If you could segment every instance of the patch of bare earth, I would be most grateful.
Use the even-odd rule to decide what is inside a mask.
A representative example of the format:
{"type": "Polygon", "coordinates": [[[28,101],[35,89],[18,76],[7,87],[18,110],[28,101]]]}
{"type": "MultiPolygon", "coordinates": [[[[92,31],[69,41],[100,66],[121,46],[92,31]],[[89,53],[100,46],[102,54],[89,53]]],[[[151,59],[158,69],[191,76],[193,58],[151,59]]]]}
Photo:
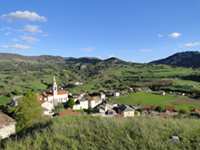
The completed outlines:
{"type": "Polygon", "coordinates": [[[99,78],[92,81],[93,82],[98,82],[104,80],[112,79],[112,77],[107,76],[103,78],[99,78]]]}
{"type": "Polygon", "coordinates": [[[198,106],[200,106],[200,100],[186,97],[182,97],[178,98],[172,101],[169,102],[172,103],[179,103],[188,104],[192,104],[198,106]]]}

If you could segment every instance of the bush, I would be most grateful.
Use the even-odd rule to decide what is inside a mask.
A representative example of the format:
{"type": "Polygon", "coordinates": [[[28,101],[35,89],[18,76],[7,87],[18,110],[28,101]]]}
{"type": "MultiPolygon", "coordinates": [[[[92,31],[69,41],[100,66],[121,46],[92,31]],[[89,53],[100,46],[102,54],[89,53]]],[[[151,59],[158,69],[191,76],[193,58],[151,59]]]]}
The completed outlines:
{"type": "Polygon", "coordinates": [[[55,106],[55,111],[58,112],[59,112],[65,107],[61,104],[57,104],[59,105],[55,106]]]}
{"type": "Polygon", "coordinates": [[[187,108],[183,108],[179,110],[179,113],[182,114],[190,114],[191,113],[189,109],[187,108]]]}
{"type": "Polygon", "coordinates": [[[140,112],[136,111],[133,113],[137,116],[139,113],[140,112]]]}
{"type": "Polygon", "coordinates": [[[162,106],[157,106],[155,109],[155,111],[161,112],[166,109],[162,106]]]}
{"type": "Polygon", "coordinates": [[[67,102],[67,107],[72,109],[75,104],[74,99],[71,97],[67,102]]]}
{"type": "Polygon", "coordinates": [[[143,112],[143,109],[142,108],[138,108],[137,111],[141,113],[143,112]]]}

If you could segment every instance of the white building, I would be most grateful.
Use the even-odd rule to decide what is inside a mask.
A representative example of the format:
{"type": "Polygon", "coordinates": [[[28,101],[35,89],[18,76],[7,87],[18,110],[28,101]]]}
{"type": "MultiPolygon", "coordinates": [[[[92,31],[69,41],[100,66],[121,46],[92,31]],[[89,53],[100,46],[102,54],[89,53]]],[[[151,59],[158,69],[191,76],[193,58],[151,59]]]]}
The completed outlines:
{"type": "Polygon", "coordinates": [[[43,108],[44,109],[43,114],[46,115],[53,115],[54,113],[53,114],[54,107],[52,103],[45,101],[40,101],[42,109],[43,108]]]}
{"type": "Polygon", "coordinates": [[[68,92],[66,91],[56,91],[58,90],[57,88],[56,79],[55,81],[55,76],[53,76],[53,83],[52,92],[47,94],[48,93],[39,94],[37,95],[39,100],[43,100],[49,102],[53,104],[53,106],[57,106],[59,102],[60,103],[65,104],[68,100],[68,92]]]}
{"type": "Polygon", "coordinates": [[[79,82],[76,82],[72,84],[76,85],[83,85],[83,83],[79,82]]]}
{"type": "Polygon", "coordinates": [[[17,122],[13,119],[5,114],[1,112],[0,113],[0,138],[4,139],[5,138],[9,137],[10,135],[15,134],[15,125],[17,122]]]}
{"type": "Polygon", "coordinates": [[[79,99],[76,101],[74,107],[73,105],[73,110],[87,109],[89,108],[89,102],[86,98],[82,97],[83,98],[79,99]]]}
{"type": "Polygon", "coordinates": [[[120,93],[119,92],[116,92],[112,95],[116,97],[120,96],[120,93]]]}

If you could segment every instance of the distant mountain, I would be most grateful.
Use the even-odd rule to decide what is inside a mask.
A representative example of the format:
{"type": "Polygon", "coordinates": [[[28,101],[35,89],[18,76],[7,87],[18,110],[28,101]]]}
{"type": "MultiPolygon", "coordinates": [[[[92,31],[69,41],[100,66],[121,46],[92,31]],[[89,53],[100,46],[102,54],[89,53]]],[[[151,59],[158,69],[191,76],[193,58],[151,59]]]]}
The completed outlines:
{"type": "Polygon", "coordinates": [[[200,67],[200,52],[196,51],[185,51],[187,52],[183,52],[177,53],[173,55],[163,59],[153,61],[150,63],[155,63],[162,64],[171,65],[185,67],[191,67],[196,68],[200,67]]]}

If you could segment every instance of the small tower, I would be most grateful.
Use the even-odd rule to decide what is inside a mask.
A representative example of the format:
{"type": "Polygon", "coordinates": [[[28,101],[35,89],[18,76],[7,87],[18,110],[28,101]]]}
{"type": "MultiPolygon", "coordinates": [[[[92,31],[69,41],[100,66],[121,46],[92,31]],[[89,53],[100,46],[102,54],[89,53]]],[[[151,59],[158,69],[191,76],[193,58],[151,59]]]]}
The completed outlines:
{"type": "Polygon", "coordinates": [[[52,89],[53,99],[53,105],[56,106],[58,105],[57,90],[57,86],[55,78],[55,76],[53,76],[53,85],[52,89]]]}
{"type": "Polygon", "coordinates": [[[52,90],[54,98],[55,97],[57,97],[57,86],[55,78],[55,76],[53,76],[53,89],[52,90]]]}

